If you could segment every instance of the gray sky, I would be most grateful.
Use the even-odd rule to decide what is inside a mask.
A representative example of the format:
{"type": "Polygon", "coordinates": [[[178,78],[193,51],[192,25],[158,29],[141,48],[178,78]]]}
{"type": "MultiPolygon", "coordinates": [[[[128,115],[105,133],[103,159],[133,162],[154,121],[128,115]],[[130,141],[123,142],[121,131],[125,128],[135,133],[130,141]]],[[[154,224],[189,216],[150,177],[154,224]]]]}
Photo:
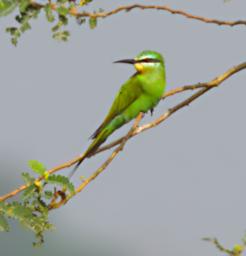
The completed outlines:
{"type": "MultiPolygon", "coordinates": [[[[48,234],[45,246],[37,251],[31,247],[32,235],[13,223],[12,232],[0,235],[1,252],[4,256],[25,255],[77,255],[93,256],[102,255],[147,256],[176,255],[203,256],[219,254],[213,246],[200,240],[205,236],[216,236],[229,247],[240,240],[246,228],[245,219],[246,207],[244,202],[245,186],[245,136],[246,124],[244,116],[246,72],[241,72],[188,107],[180,111],[164,124],[135,138],[128,143],[125,149],[102,175],[98,178],[83,192],[61,209],[53,212],[50,217],[57,227],[55,231],[48,234]]],[[[42,17],[33,23],[33,29],[22,37],[18,47],[14,48],[9,42],[8,36],[3,32],[6,25],[11,25],[12,19],[1,19],[1,43],[0,47],[1,77],[0,111],[1,121],[0,146],[1,180],[0,193],[5,193],[21,183],[20,173],[27,170],[27,160],[36,158],[51,167],[70,159],[84,150],[88,144],[88,138],[101,122],[121,84],[134,72],[133,67],[111,64],[117,59],[133,57],[144,49],[152,49],[164,53],[167,69],[168,89],[181,85],[207,81],[234,65],[245,61],[245,27],[228,28],[210,25],[161,12],[136,10],[129,13],[124,13],[99,21],[98,27],[94,30],[72,24],[69,28],[72,33],[69,43],[59,43],[51,39],[49,25],[42,17]]],[[[242,0],[234,0],[228,3],[219,0],[173,1],[153,1],[157,4],[166,4],[198,15],[231,20],[245,18],[246,3],[242,0]]],[[[108,152],[85,162],[78,175],[89,175],[108,156],[108,152]]],[[[147,116],[143,122],[148,122],[179,101],[180,97],[175,97],[159,104],[153,118],[147,116]]],[[[115,1],[103,1],[95,7],[109,9],[118,6],[115,1]]],[[[112,139],[124,133],[129,128],[122,128],[112,139]]],[[[150,1],[137,1],[142,4],[150,1]]],[[[133,2],[124,0],[124,4],[133,2]]]]}

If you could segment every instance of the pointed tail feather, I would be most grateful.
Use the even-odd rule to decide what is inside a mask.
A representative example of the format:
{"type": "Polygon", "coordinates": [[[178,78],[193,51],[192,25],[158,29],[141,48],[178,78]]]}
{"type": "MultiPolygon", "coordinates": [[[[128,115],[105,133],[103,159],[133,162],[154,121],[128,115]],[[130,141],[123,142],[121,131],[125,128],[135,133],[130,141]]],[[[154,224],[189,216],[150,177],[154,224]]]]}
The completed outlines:
{"type": "Polygon", "coordinates": [[[81,158],[76,164],[70,173],[69,172],[68,178],[70,179],[74,174],[84,160],[89,156],[96,150],[97,150],[102,143],[106,140],[109,134],[108,131],[108,129],[104,129],[104,130],[100,132],[96,138],[95,138],[86,151],[81,157],[81,158]]]}
{"type": "Polygon", "coordinates": [[[71,171],[68,176],[69,179],[71,179],[71,178],[74,174],[80,165],[84,160],[86,158],[86,154],[83,154],[83,155],[80,160],[79,160],[71,171]]]}

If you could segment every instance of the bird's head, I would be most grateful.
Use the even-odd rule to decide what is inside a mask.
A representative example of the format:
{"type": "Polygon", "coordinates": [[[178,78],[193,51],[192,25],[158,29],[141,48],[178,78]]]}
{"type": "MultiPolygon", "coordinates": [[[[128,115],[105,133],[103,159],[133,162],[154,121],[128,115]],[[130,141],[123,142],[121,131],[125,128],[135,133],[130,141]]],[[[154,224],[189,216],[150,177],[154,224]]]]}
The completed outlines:
{"type": "Polygon", "coordinates": [[[124,63],[133,64],[138,72],[143,73],[148,71],[152,71],[162,67],[164,67],[164,60],[161,54],[157,52],[147,50],[149,51],[144,51],[139,54],[133,59],[128,59],[116,61],[115,63],[124,63]]]}

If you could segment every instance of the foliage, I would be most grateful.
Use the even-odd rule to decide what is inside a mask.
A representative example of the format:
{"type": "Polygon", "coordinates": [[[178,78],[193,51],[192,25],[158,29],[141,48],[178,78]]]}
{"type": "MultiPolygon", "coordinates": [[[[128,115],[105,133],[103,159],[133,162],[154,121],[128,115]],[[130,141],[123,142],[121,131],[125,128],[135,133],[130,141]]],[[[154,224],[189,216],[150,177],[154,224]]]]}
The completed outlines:
{"type": "Polygon", "coordinates": [[[3,16],[5,16],[9,14],[14,11],[17,6],[17,1],[13,0],[0,0],[0,17],[3,16]]]}
{"type": "Polygon", "coordinates": [[[242,256],[245,250],[246,244],[246,234],[242,239],[242,240],[241,244],[234,244],[233,248],[231,249],[226,248],[219,242],[217,238],[205,238],[202,240],[210,242],[220,251],[228,256],[242,256]]]}
{"type": "Polygon", "coordinates": [[[36,241],[32,244],[35,246],[41,245],[44,241],[44,232],[53,229],[54,227],[49,221],[48,217],[53,204],[55,204],[58,197],[62,195],[63,200],[69,196],[73,195],[75,192],[74,186],[67,177],[60,175],[49,175],[46,171],[46,169],[43,164],[35,160],[31,160],[28,164],[32,171],[42,177],[44,177],[44,180],[35,179],[32,175],[26,172],[22,173],[22,177],[27,187],[22,193],[19,201],[7,202],[0,202],[0,231],[9,231],[10,229],[8,219],[15,219],[25,227],[35,233],[36,241]]]}
{"type": "MultiPolygon", "coordinates": [[[[93,0],[81,0],[80,2],[76,2],[76,0],[58,0],[55,2],[48,1],[43,4],[29,0],[0,0],[0,17],[8,15],[14,11],[18,8],[18,12],[15,17],[17,25],[6,28],[6,32],[10,34],[12,44],[16,46],[21,35],[26,31],[31,29],[31,20],[32,20],[40,16],[40,14],[43,10],[47,21],[54,24],[51,29],[53,38],[60,41],[67,41],[70,35],[69,31],[64,29],[68,24],[70,18],[72,17],[76,19],[79,26],[85,23],[85,18],[82,18],[77,15],[79,10],[84,10],[82,9],[93,0]]],[[[89,18],[89,27],[93,29],[97,24],[96,18],[89,18]]]]}
{"type": "MultiPolygon", "coordinates": [[[[46,0],[42,1],[38,0],[0,0],[0,17],[8,15],[15,10],[18,5],[18,13],[15,17],[18,25],[9,27],[5,30],[11,35],[11,42],[16,46],[20,37],[23,33],[31,28],[31,20],[40,16],[40,13],[43,11],[48,22],[53,23],[52,32],[52,37],[57,40],[62,41],[67,41],[70,35],[69,31],[65,29],[69,22],[73,17],[79,26],[87,22],[90,28],[93,29],[97,26],[98,18],[104,18],[124,11],[128,12],[134,9],[139,9],[143,10],[148,9],[165,11],[173,14],[177,14],[187,18],[198,20],[207,23],[228,26],[246,25],[246,20],[226,21],[208,18],[196,15],[193,15],[177,9],[173,9],[167,6],[161,5],[152,5],[132,4],[119,7],[107,12],[100,8],[91,12],[87,12],[87,5],[94,0],[52,0],[46,0]]],[[[228,3],[231,0],[220,0],[228,3]]]]}

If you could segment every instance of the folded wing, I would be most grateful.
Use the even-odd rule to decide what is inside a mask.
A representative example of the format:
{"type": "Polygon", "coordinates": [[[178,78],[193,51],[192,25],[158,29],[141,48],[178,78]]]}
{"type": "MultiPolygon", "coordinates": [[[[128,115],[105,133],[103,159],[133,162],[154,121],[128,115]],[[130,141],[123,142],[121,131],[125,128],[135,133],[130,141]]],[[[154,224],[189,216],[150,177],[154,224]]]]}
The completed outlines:
{"type": "Polygon", "coordinates": [[[100,133],[115,117],[123,112],[129,106],[139,97],[140,97],[143,91],[140,83],[138,79],[138,75],[137,74],[133,76],[124,84],[123,84],[114,101],[107,115],[102,123],[98,128],[92,135],[90,138],[95,139],[100,133]]]}

